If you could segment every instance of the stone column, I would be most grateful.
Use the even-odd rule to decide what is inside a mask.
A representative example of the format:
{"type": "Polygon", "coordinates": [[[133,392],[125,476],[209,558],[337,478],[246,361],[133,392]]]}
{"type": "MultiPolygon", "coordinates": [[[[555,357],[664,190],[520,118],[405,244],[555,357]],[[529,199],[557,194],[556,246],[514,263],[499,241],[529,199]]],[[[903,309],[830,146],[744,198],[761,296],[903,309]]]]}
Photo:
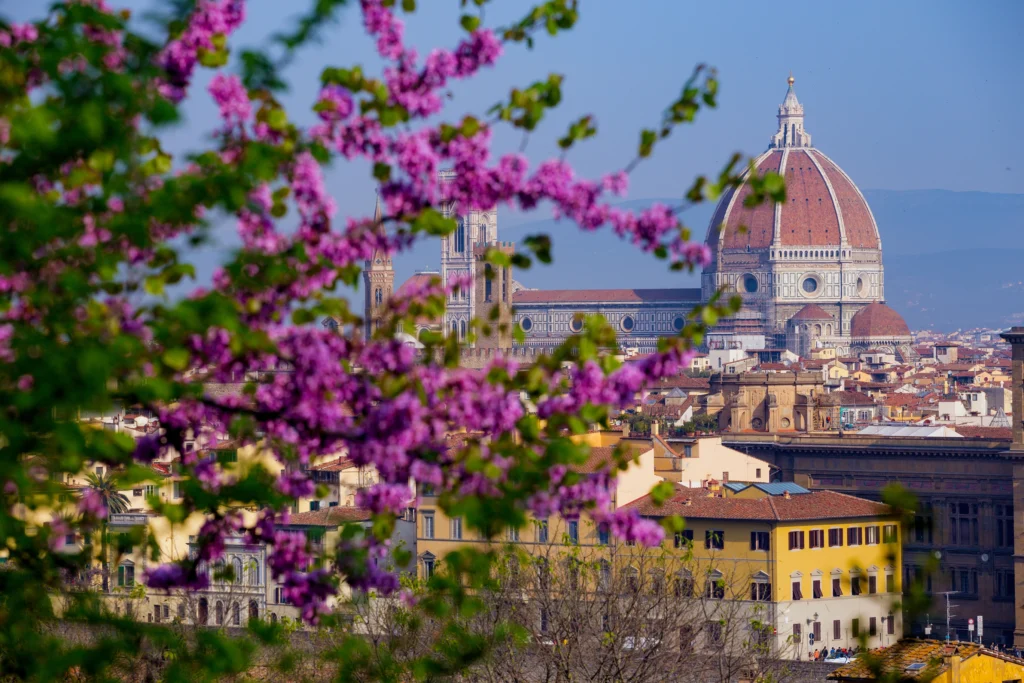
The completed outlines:
{"type": "Polygon", "coordinates": [[[1013,470],[1014,548],[1015,606],[1015,619],[1014,644],[1018,647],[1024,647],[1024,327],[1014,327],[1000,336],[1012,345],[1012,415],[1013,441],[1009,457],[1016,459],[1013,470]]]}

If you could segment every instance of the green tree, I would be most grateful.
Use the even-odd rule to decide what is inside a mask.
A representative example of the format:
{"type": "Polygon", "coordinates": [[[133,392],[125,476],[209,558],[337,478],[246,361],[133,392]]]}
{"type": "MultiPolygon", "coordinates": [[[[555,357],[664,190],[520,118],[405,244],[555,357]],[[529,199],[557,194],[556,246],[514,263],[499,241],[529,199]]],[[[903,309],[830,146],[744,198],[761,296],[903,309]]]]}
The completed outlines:
{"type": "Polygon", "coordinates": [[[89,473],[86,478],[88,483],[87,488],[95,493],[102,501],[107,513],[101,522],[100,533],[102,584],[103,593],[109,592],[109,573],[108,520],[110,514],[120,514],[126,512],[130,506],[128,498],[118,490],[116,479],[108,473],[89,473]]]}

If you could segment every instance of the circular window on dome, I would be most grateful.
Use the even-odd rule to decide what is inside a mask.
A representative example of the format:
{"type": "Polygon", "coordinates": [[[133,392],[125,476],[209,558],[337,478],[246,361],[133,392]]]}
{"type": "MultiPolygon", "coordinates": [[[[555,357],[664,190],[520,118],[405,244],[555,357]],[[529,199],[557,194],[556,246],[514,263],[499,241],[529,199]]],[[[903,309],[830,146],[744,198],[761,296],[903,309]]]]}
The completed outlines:
{"type": "Polygon", "coordinates": [[[856,291],[858,295],[863,296],[866,291],[866,285],[863,278],[858,277],[856,284],[856,291]]]}
{"type": "Polygon", "coordinates": [[[819,282],[817,278],[812,276],[809,276],[804,279],[801,286],[804,292],[808,294],[813,294],[817,292],[819,288],[819,282]]]}
{"type": "Polygon", "coordinates": [[[682,330],[685,324],[685,319],[681,316],[676,316],[673,321],[673,327],[677,332],[682,330]]]}
{"type": "Polygon", "coordinates": [[[635,325],[635,321],[633,317],[627,314],[620,322],[620,326],[622,330],[626,332],[630,332],[634,329],[635,325]]]}
{"type": "Polygon", "coordinates": [[[583,318],[581,314],[576,314],[570,321],[569,325],[572,332],[577,333],[581,332],[584,326],[583,318]]]}
{"type": "Polygon", "coordinates": [[[742,281],[743,290],[748,293],[756,293],[759,288],[759,283],[756,277],[750,273],[743,276],[742,281]]]}
{"type": "Polygon", "coordinates": [[[531,330],[533,326],[532,318],[527,317],[523,317],[520,321],[520,326],[522,330],[527,332],[531,330]]]}

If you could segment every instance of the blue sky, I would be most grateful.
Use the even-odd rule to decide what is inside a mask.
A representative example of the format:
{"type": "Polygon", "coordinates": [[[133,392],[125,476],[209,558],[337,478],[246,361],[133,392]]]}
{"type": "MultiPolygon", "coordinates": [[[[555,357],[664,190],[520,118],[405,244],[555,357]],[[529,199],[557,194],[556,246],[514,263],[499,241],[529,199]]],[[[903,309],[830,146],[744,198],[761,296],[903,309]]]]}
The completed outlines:
{"type": "MultiPolygon", "coordinates": [[[[1019,83],[1024,61],[1017,34],[1024,23],[1024,3],[1012,1],[958,2],[876,2],[699,3],[676,0],[599,1],[582,3],[581,19],[575,30],[554,39],[541,35],[534,50],[512,45],[498,67],[454,88],[446,119],[456,119],[466,112],[481,114],[516,85],[526,85],[553,72],[565,74],[563,106],[529,139],[525,153],[535,162],[550,156],[569,122],[586,113],[596,116],[598,136],[572,152],[570,159],[582,175],[595,177],[630,161],[641,127],[654,125],[696,63],[716,66],[721,83],[720,108],[700,114],[696,126],[681,129],[632,175],[630,198],[680,196],[697,173],[714,173],[734,150],[754,156],[763,150],[775,128],[775,114],[791,69],[815,145],[835,159],[862,188],[969,190],[1024,193],[1024,139],[1020,122],[1024,93],[1019,83]]],[[[293,88],[284,98],[297,119],[309,121],[322,67],[362,64],[371,71],[379,67],[353,1],[320,45],[304,50],[287,74],[293,88]]],[[[436,45],[453,46],[460,37],[458,0],[419,0],[420,11],[406,19],[408,36],[423,54],[436,45]]],[[[248,0],[249,20],[231,44],[259,46],[268,34],[288,24],[308,0],[248,0]]],[[[169,148],[184,152],[217,125],[216,110],[205,91],[210,72],[203,72],[185,108],[186,121],[165,136],[169,148]]],[[[373,185],[364,164],[335,164],[327,178],[343,213],[365,215],[372,211],[373,185]]],[[[486,8],[485,23],[497,27],[523,15],[528,2],[499,0],[486,8]]],[[[31,16],[42,1],[0,0],[0,13],[17,20],[31,16]]],[[[496,153],[519,148],[521,134],[497,130],[496,153]]],[[[545,217],[503,213],[501,224],[508,226],[545,217]]],[[[152,2],[111,0],[112,4],[141,10],[152,2]]],[[[436,245],[422,257],[436,263],[436,245]]]]}

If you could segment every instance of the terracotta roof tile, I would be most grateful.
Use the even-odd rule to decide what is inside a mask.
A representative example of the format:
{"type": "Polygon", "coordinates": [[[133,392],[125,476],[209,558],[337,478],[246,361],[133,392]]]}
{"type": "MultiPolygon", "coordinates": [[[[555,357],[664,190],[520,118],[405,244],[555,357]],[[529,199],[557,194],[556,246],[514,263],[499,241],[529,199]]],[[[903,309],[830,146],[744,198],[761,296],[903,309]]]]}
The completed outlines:
{"type": "Polygon", "coordinates": [[[954,426],[953,429],[962,436],[966,438],[970,438],[985,439],[997,441],[1012,441],[1012,428],[1006,427],[961,426],[954,426]]]}
{"type": "Polygon", "coordinates": [[[787,201],[783,204],[780,217],[781,227],[781,243],[786,246],[808,246],[839,247],[841,239],[837,212],[823,174],[812,161],[808,152],[791,150],[787,158],[785,174],[787,201]]]}
{"type": "MultiPolygon", "coordinates": [[[[1024,667],[1024,661],[1005,654],[987,649],[977,643],[965,642],[948,643],[934,640],[904,639],[886,648],[874,652],[874,656],[879,658],[883,674],[889,674],[900,680],[920,679],[931,680],[949,668],[945,661],[945,657],[950,655],[958,657],[962,660],[977,656],[991,657],[1024,667]],[[910,670],[911,665],[925,665],[918,669],[910,670]]],[[[829,680],[850,681],[874,681],[878,679],[862,656],[837,669],[826,676],[829,680]]]]}
{"type": "MultiPolygon", "coordinates": [[[[775,207],[772,202],[764,202],[752,208],[747,208],[743,204],[752,191],[750,184],[744,184],[737,192],[731,193],[721,200],[720,206],[731,207],[721,240],[723,249],[765,248],[769,247],[773,240],[775,207]],[[741,226],[745,226],[746,230],[741,230],[741,226]]],[[[757,173],[762,176],[767,172],[778,172],[783,155],[782,151],[772,151],[762,156],[757,162],[757,173]]],[[[724,220],[725,209],[720,210],[724,220]]]]}
{"type": "Polygon", "coordinates": [[[570,303],[594,303],[606,301],[620,303],[669,302],[692,302],[701,300],[701,291],[697,289],[601,289],[581,290],[522,290],[513,294],[513,305],[523,304],[570,303]]]}
{"type": "Polygon", "coordinates": [[[880,517],[892,514],[891,509],[884,504],[832,491],[814,491],[810,493],[793,495],[788,498],[781,496],[766,496],[762,498],[712,497],[706,488],[690,488],[675,484],[676,493],[661,506],[655,506],[649,494],[628,504],[623,508],[636,510],[643,515],[653,517],[675,515],[695,519],[718,519],[788,521],[880,517]]]}
{"type": "Polygon", "coordinates": [[[850,333],[853,338],[890,337],[910,337],[911,333],[904,319],[895,311],[881,302],[874,302],[861,309],[851,318],[850,327],[850,333]]]}
{"type": "Polygon", "coordinates": [[[812,303],[806,305],[790,318],[790,320],[835,320],[834,316],[816,304],[812,303]]]}
{"type": "MultiPolygon", "coordinates": [[[[335,506],[315,511],[292,513],[289,517],[288,526],[307,526],[336,527],[344,523],[368,521],[371,516],[369,511],[362,508],[347,506],[335,506]]],[[[410,503],[414,497],[410,490],[410,503]]]]}
{"type": "Polygon", "coordinates": [[[818,401],[819,405],[838,405],[842,406],[861,405],[867,406],[876,404],[875,400],[869,396],[860,392],[843,390],[841,391],[835,391],[819,396],[818,401]]]}
{"type": "Polygon", "coordinates": [[[353,468],[358,467],[352,460],[346,457],[340,457],[333,460],[308,468],[313,471],[332,472],[338,472],[353,468]]]}
{"type": "Polygon", "coordinates": [[[877,228],[866,201],[853,183],[834,162],[819,151],[813,150],[813,154],[822,167],[836,195],[836,199],[843,216],[844,228],[848,242],[855,248],[879,249],[879,242],[877,228]]]}

